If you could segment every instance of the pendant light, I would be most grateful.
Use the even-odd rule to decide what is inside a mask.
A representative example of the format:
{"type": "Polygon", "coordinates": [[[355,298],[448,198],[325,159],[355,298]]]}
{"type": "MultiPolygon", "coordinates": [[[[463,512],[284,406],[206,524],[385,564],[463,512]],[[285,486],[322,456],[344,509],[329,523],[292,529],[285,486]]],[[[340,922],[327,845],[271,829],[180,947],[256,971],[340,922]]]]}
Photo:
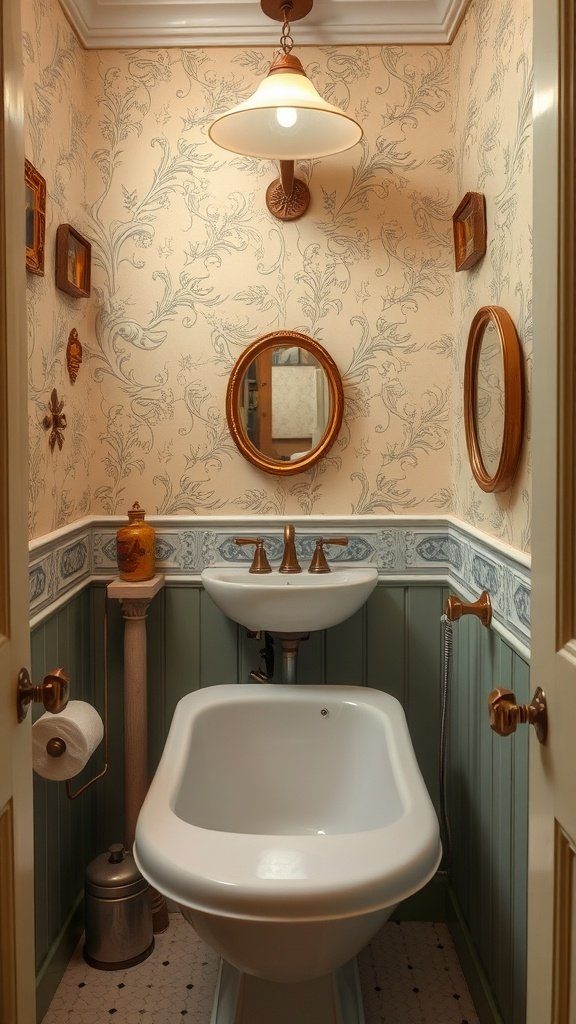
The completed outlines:
{"type": "Polygon", "coordinates": [[[347,113],[322,98],[306,75],[300,60],[291,53],[293,42],[290,32],[290,21],[302,19],[312,8],[313,0],[261,0],[261,7],[266,15],[283,23],[279,51],[266,76],[252,96],[217,118],[208,130],[211,140],[220,147],[237,154],[280,161],[280,176],[267,189],[266,200],[269,211],[280,220],[293,220],[301,216],[309,206],[310,196],[306,183],[294,177],[294,160],[328,156],[347,150],[359,142],[363,134],[360,125],[347,113]]]}

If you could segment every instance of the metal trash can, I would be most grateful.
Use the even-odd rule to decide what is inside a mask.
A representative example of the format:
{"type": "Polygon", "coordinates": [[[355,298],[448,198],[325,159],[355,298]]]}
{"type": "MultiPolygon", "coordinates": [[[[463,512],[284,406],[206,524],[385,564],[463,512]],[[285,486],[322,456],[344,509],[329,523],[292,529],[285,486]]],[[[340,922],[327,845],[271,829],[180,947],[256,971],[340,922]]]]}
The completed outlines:
{"type": "Polygon", "coordinates": [[[137,964],[148,958],[154,947],[151,895],[149,884],[138,871],[131,853],[125,850],[122,844],[112,844],[108,852],[97,857],[87,867],[85,881],[85,934],[84,957],[91,966],[103,970],[120,970],[137,964]]]}

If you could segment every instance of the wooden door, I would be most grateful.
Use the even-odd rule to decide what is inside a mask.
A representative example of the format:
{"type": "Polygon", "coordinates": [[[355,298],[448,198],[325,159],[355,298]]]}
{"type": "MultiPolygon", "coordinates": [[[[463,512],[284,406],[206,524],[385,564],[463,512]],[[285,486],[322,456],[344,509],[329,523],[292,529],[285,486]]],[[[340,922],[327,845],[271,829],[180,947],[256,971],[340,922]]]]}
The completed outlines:
{"type": "Polygon", "coordinates": [[[32,796],[30,720],[18,726],[15,701],[19,668],[29,664],[29,640],[27,586],[27,477],[25,468],[28,464],[26,378],[24,182],[23,117],[20,11],[17,0],[3,0],[0,17],[3,86],[0,161],[0,860],[0,1021],[4,1024],[31,1024],[35,1021],[32,796]]]}
{"type": "Polygon", "coordinates": [[[532,683],[545,689],[549,712],[549,734],[545,747],[531,736],[528,961],[528,1024],[574,1024],[576,1020],[576,494],[575,267],[574,78],[575,20],[573,0],[535,0],[534,45],[535,75],[534,110],[534,253],[533,484],[533,514],[532,683]]]}

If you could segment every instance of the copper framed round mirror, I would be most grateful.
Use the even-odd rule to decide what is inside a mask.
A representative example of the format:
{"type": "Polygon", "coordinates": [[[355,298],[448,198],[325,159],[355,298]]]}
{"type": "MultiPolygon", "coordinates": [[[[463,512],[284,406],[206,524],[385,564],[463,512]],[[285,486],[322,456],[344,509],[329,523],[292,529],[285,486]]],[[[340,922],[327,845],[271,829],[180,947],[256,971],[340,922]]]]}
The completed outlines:
{"type": "Polygon", "coordinates": [[[231,434],[242,455],[256,467],[271,474],[284,475],[294,474],[307,470],[326,454],[338,435],[343,415],[343,389],[340,374],[332,358],[318,342],[308,336],[296,331],[277,331],[262,336],[245,350],[235,364],[229,379],[226,397],[226,415],[231,434]]]}
{"type": "Polygon", "coordinates": [[[486,492],[495,492],[507,489],[512,483],[519,459],[523,434],[524,398],[524,379],[521,346],[513,321],[506,310],[499,306],[483,306],[475,314],[469,332],[464,375],[464,414],[467,448],[473,474],[478,485],[486,492]]]}

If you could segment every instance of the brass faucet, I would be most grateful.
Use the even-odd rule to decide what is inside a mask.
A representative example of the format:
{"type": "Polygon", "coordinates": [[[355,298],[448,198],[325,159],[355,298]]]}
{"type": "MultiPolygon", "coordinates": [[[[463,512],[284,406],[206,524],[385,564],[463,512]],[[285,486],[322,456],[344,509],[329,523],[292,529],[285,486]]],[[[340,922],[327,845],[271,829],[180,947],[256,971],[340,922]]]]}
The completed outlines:
{"type": "Polygon", "coordinates": [[[327,573],[331,571],[326,559],[323,549],[324,545],[331,545],[348,546],[348,537],[332,537],[330,538],[319,538],[316,540],[314,553],[309,567],[308,572],[315,574],[327,573]]]}
{"type": "Polygon", "coordinates": [[[266,574],[272,572],[266,553],[263,538],[257,537],[234,537],[234,543],[238,545],[255,545],[255,551],[252,563],[248,573],[259,574],[266,574]]]}
{"type": "Polygon", "coordinates": [[[284,525],[284,548],[282,561],[278,571],[281,573],[299,573],[302,571],[297,559],[295,544],[295,527],[291,524],[284,525]]]}

